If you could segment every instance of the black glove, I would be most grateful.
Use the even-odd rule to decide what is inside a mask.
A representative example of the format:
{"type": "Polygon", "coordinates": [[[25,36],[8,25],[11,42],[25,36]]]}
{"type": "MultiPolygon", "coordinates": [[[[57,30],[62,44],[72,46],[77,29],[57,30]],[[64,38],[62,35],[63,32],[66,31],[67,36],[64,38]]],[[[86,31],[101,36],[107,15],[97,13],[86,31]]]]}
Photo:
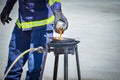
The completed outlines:
{"type": "Polygon", "coordinates": [[[68,22],[66,18],[61,11],[62,10],[58,10],[54,13],[55,17],[55,27],[54,25],[55,32],[59,33],[56,27],[57,22],[59,21],[63,21],[66,25],[66,27],[62,29],[65,29],[62,31],[65,31],[68,27],[68,22]]]}
{"type": "Polygon", "coordinates": [[[0,17],[2,24],[5,25],[5,23],[10,23],[8,22],[12,20],[9,16],[11,10],[12,9],[8,7],[4,7],[2,13],[1,11],[0,17]]]}

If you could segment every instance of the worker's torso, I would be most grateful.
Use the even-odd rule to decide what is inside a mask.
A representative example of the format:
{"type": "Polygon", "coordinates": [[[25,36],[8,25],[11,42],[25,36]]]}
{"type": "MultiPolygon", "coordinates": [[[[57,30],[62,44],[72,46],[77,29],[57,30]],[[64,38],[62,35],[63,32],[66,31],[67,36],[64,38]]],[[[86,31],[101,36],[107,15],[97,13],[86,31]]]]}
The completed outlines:
{"type": "Polygon", "coordinates": [[[53,15],[52,11],[48,3],[48,0],[19,0],[19,17],[21,22],[26,22],[39,20],[43,20],[53,15]]]}

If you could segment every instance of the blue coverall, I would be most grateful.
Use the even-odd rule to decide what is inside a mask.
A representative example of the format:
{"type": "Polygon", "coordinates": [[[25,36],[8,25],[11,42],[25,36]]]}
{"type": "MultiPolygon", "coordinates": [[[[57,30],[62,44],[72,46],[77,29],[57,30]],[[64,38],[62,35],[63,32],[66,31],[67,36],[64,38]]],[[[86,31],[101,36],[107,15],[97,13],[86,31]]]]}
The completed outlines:
{"type": "MultiPolygon", "coordinates": [[[[10,66],[17,57],[24,51],[30,48],[35,48],[39,46],[46,48],[46,45],[49,40],[43,35],[53,36],[53,22],[49,22],[51,23],[41,24],[39,26],[39,23],[35,24],[37,26],[27,26],[27,28],[22,27],[22,25],[15,24],[14,30],[13,30],[9,46],[9,50],[8,63],[6,68],[6,72],[10,66]]],[[[19,23],[29,22],[44,20],[48,19],[51,15],[52,16],[55,11],[56,10],[61,8],[61,3],[58,1],[52,3],[52,5],[49,5],[49,0],[19,0],[19,15],[18,20],[19,18],[19,23]]],[[[37,52],[29,52],[31,53],[27,54],[18,61],[7,76],[5,80],[20,80],[23,69],[22,69],[27,60],[28,60],[28,70],[26,76],[26,80],[39,80],[40,73],[43,56],[45,54],[41,54],[37,52]]],[[[13,7],[17,0],[7,0],[6,5],[10,5],[8,6],[13,7]]],[[[27,23],[24,25],[29,24],[27,23]]],[[[50,0],[53,1],[55,0],[50,0]]]]}

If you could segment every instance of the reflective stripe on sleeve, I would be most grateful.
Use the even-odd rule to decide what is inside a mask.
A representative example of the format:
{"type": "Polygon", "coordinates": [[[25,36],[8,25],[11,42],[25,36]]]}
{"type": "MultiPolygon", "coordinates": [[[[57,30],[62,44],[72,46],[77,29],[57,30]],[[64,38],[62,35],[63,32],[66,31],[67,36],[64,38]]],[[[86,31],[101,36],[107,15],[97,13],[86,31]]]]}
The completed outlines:
{"type": "Polygon", "coordinates": [[[51,6],[56,2],[61,2],[61,0],[49,0],[49,5],[51,6]]]}

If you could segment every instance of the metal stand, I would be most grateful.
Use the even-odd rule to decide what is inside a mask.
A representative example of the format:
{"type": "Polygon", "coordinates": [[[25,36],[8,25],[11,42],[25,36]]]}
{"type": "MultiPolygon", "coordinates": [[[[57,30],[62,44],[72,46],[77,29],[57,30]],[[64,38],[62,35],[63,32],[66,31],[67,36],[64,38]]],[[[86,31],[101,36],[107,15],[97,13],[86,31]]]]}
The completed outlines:
{"type": "Polygon", "coordinates": [[[53,80],[57,80],[58,65],[59,57],[60,54],[64,54],[64,80],[68,80],[68,54],[70,54],[74,55],[75,52],[76,62],[77,68],[78,80],[81,80],[80,69],[79,62],[79,58],[77,46],[77,43],[79,43],[79,41],[74,41],[76,42],[69,43],[65,44],[67,43],[59,43],[61,44],[57,43],[49,43],[48,46],[50,50],[48,51],[51,51],[50,47],[51,48],[52,46],[52,51],[54,52],[55,56],[54,69],[53,76],[53,80]]]}

